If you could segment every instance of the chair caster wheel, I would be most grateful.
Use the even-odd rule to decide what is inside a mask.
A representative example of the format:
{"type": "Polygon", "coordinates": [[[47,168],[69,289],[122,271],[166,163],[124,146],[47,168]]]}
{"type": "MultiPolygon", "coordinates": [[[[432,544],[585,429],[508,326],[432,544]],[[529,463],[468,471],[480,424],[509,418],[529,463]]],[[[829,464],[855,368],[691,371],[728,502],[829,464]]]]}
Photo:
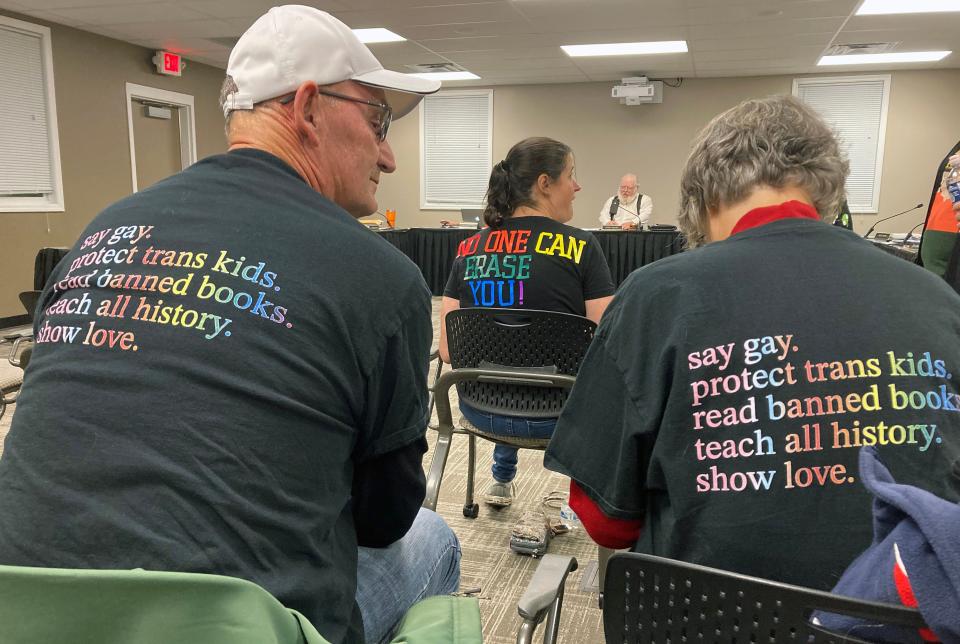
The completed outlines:
{"type": "Polygon", "coordinates": [[[478,517],[479,511],[479,505],[475,503],[468,506],[463,506],[463,515],[464,517],[473,519],[478,517]]]}

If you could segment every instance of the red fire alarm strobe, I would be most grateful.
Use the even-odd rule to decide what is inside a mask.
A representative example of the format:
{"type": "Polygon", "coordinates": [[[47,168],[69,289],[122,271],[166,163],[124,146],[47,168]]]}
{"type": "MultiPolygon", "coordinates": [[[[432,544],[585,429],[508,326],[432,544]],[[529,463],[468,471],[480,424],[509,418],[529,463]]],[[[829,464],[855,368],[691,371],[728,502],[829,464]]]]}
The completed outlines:
{"type": "Polygon", "coordinates": [[[159,74],[177,76],[181,76],[181,72],[186,66],[180,54],[164,51],[157,51],[153,59],[155,65],[159,74]]]}

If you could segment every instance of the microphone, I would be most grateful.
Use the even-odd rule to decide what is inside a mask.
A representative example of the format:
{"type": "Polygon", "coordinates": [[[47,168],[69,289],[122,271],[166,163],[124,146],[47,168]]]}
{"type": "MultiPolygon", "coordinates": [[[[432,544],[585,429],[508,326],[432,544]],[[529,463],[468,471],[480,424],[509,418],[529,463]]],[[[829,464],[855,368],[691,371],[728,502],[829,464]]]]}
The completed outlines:
{"type": "Polygon", "coordinates": [[[911,229],[906,238],[904,239],[903,244],[907,244],[912,237],[914,232],[921,226],[923,226],[926,222],[926,220],[923,220],[911,229]]]}
{"type": "Polygon", "coordinates": [[[922,203],[918,203],[917,205],[901,212],[895,214],[888,217],[883,218],[876,221],[874,223],[863,237],[866,240],[874,230],[877,224],[881,223],[888,220],[899,216],[923,207],[925,205],[922,203]]]}
{"type": "Polygon", "coordinates": [[[609,211],[610,220],[613,221],[619,209],[620,205],[620,200],[618,195],[615,195],[612,200],[611,205],[609,211]]]}

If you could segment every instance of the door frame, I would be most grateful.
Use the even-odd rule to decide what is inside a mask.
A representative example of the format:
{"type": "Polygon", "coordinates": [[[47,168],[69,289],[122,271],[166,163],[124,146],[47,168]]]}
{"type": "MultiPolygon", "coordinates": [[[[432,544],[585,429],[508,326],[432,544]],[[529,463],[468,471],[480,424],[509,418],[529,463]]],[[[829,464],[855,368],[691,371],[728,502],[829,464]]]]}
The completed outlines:
{"type": "Polygon", "coordinates": [[[132,191],[137,193],[138,189],[133,124],[132,101],[136,99],[148,100],[179,108],[181,165],[183,170],[197,161],[197,152],[195,118],[194,97],[190,95],[126,82],[125,88],[132,191]]]}

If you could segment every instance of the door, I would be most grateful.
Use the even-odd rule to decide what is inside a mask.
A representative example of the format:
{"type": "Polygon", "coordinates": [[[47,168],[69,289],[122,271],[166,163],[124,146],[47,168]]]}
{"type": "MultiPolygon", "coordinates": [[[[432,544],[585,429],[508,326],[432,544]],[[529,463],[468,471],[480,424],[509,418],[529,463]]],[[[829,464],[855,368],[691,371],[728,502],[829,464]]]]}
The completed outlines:
{"type": "Polygon", "coordinates": [[[130,154],[132,192],[144,188],[189,166],[197,161],[194,106],[194,97],[189,95],[126,82],[126,100],[130,154]],[[169,118],[163,118],[165,110],[169,112],[169,118]]]}
{"type": "Polygon", "coordinates": [[[129,107],[133,123],[133,140],[137,189],[141,190],[181,170],[180,109],[174,105],[161,105],[132,98],[132,103],[129,107]]]}

